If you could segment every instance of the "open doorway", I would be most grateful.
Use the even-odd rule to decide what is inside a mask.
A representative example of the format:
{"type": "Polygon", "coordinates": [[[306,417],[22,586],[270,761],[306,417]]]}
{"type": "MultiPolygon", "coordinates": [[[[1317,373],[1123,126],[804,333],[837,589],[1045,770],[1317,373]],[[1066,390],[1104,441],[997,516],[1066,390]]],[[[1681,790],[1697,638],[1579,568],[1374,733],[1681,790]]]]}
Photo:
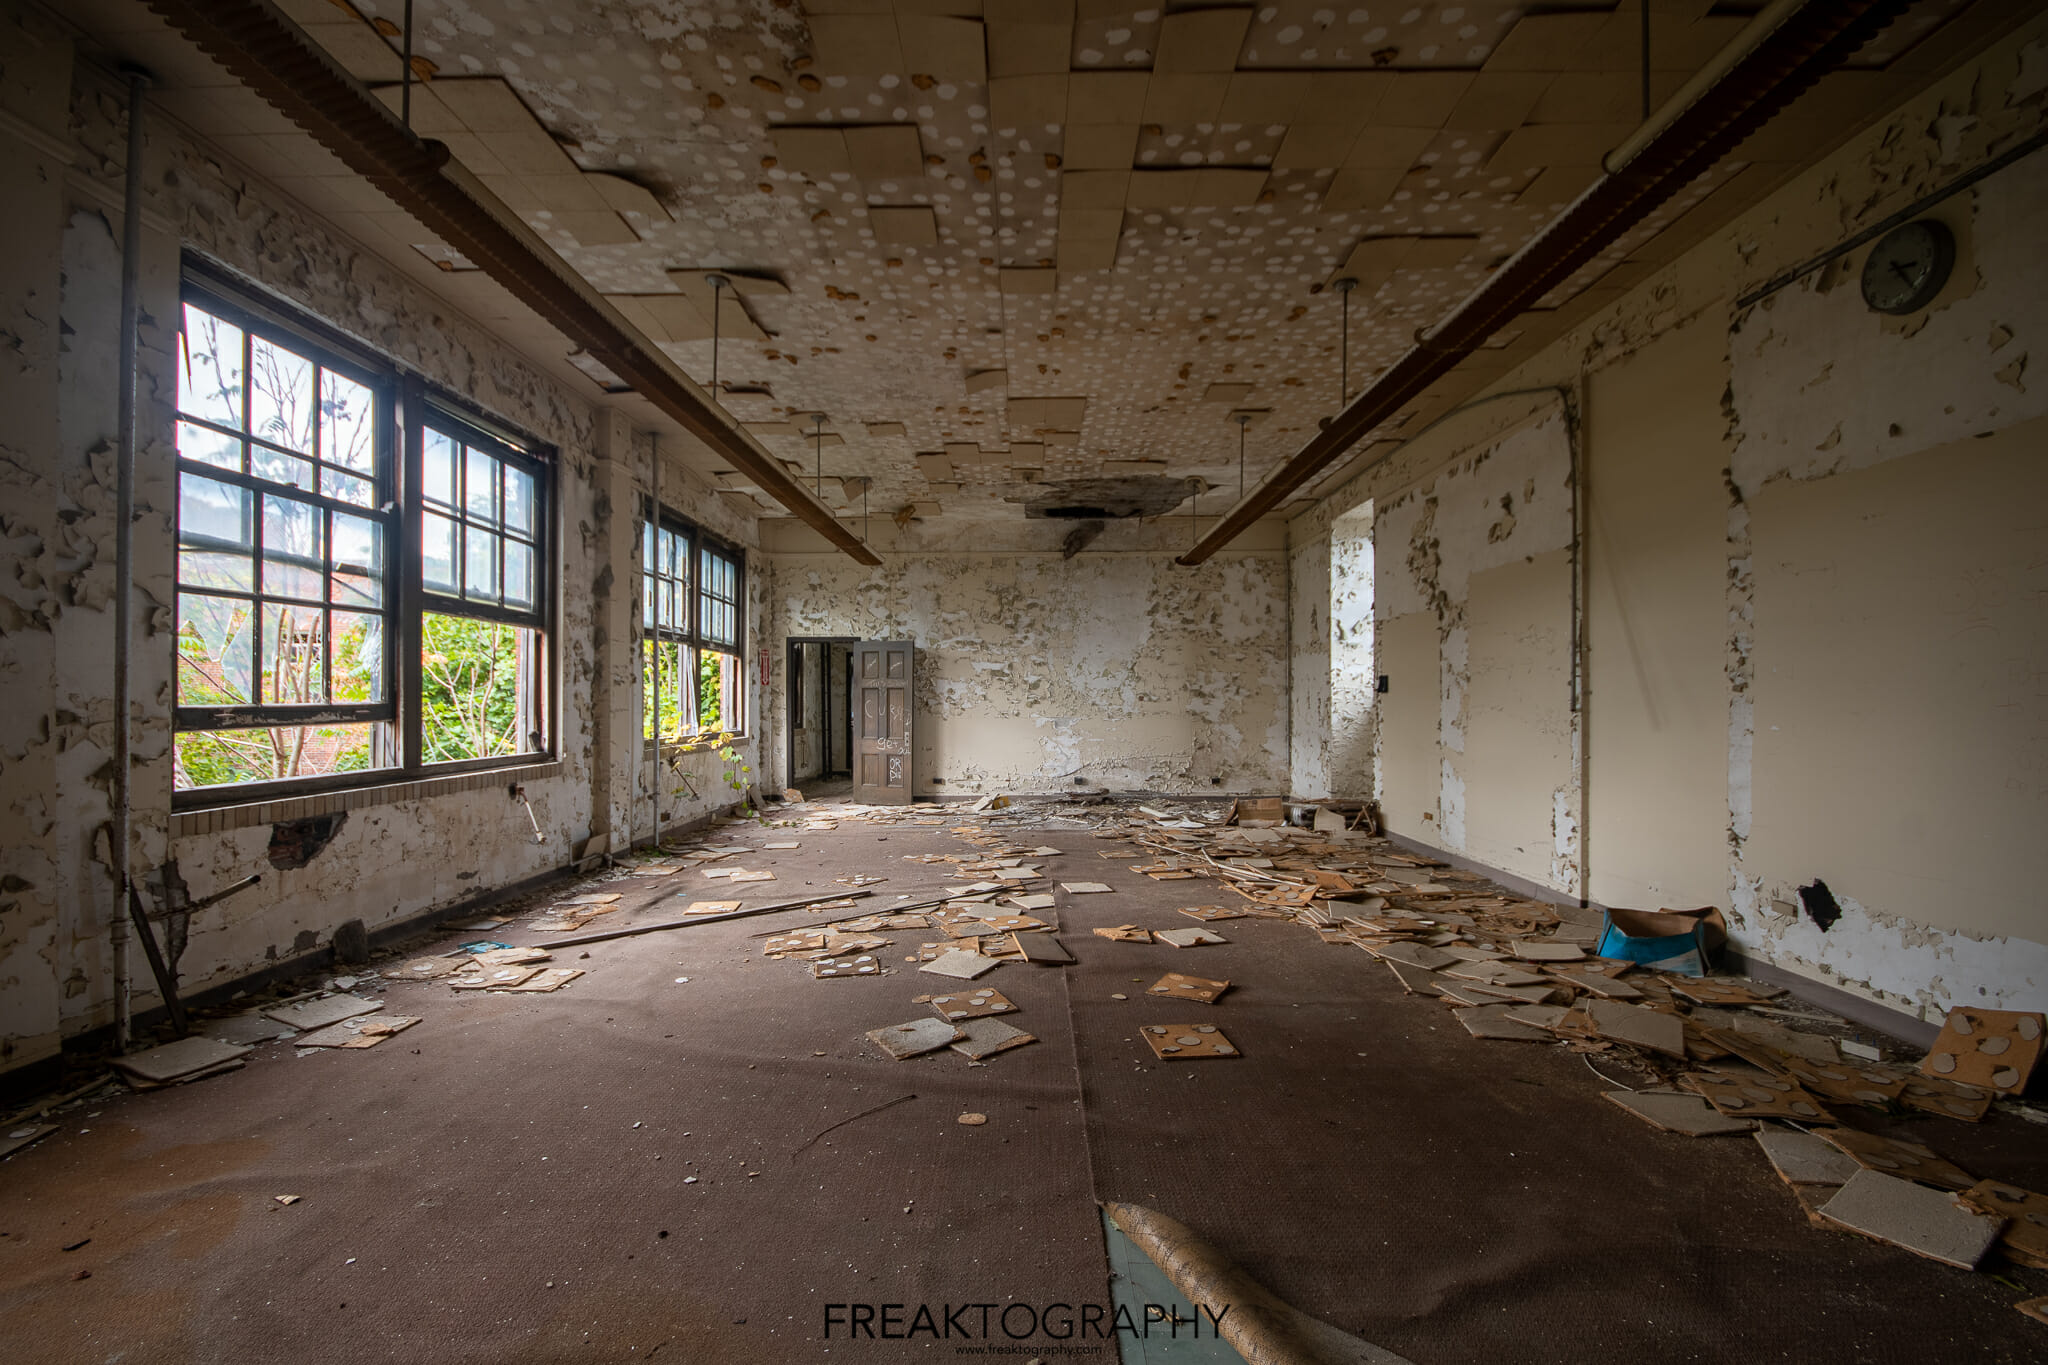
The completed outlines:
{"type": "Polygon", "coordinates": [[[807,797],[843,795],[850,791],[852,772],[852,647],[856,637],[790,637],[787,641],[787,727],[785,751],[787,758],[787,785],[802,790],[807,797]]]}
{"type": "Polygon", "coordinates": [[[1373,509],[1370,501],[1334,520],[1330,543],[1330,737],[1328,781],[1333,796],[1368,799],[1375,795],[1374,746],[1376,675],[1374,660],[1374,584],[1373,509]]]}

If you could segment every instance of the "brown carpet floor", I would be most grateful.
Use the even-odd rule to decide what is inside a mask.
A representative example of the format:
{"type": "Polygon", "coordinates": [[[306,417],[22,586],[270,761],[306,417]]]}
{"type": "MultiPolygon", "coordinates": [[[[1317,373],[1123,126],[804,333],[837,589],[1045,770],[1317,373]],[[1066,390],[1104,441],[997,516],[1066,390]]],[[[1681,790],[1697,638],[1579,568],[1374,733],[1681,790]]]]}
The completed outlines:
{"type": "MultiPolygon", "coordinates": [[[[1563,1049],[1472,1041],[1436,1003],[1403,997],[1385,968],[1282,922],[1226,921],[1226,945],[1189,950],[1111,943],[1086,932],[1097,924],[1191,925],[1173,907],[1215,895],[1211,883],[1155,883],[1095,854],[1104,845],[1083,833],[1025,832],[1069,852],[1047,866],[1063,879],[1108,881],[1118,896],[1060,896],[1070,969],[1005,966],[985,979],[1022,1006],[1012,1021],[1042,1040],[974,1067],[950,1052],[900,1063],[880,1057],[862,1033],[926,1014],[911,998],[948,985],[900,960],[926,933],[898,932],[882,978],[814,981],[799,964],[762,960],[754,933],[815,918],[799,912],[567,950],[588,975],[553,996],[479,996],[424,982],[391,985],[386,1008],[425,1022],[374,1049],[296,1056],[288,1044],[263,1045],[240,1073],[66,1113],[62,1131],[0,1166],[0,1356],[11,1361],[876,1361],[957,1355],[985,1303],[997,1346],[1003,1308],[1109,1302],[1096,1198],[1144,1202],[1194,1225],[1294,1303],[1417,1361],[2012,1361],[2048,1359],[2048,1330],[2012,1311],[2015,1289],[1847,1235],[1813,1230],[1748,1139],[1691,1140],[1656,1133],[1598,1098],[1602,1085],[1563,1049]],[[827,1304],[897,1305],[957,1310],[952,1340],[825,1337],[827,1304]],[[1140,1023],[1221,1023],[1245,1053],[1241,1060],[1159,1065],[1136,1037],[1140,1023]],[[1142,991],[1168,969],[1234,981],[1224,1003],[1159,1013],[1142,991]]],[[[938,886],[940,872],[901,855],[966,850],[944,830],[848,824],[798,835],[802,849],[744,856],[779,879],[745,886],[751,904],[831,889],[833,875],[884,875],[871,905],[938,886]]],[[[1932,1121],[1866,1124],[1926,1141],[1970,1170],[2048,1188],[2048,1144],[2024,1124],[2000,1118],[1981,1126],[1932,1121]]],[[[675,894],[728,898],[697,872],[612,883],[631,907],[592,926],[673,915],[675,894]]],[[[1050,1363],[1081,1346],[1040,1332],[1015,1343],[1050,1363]]]]}

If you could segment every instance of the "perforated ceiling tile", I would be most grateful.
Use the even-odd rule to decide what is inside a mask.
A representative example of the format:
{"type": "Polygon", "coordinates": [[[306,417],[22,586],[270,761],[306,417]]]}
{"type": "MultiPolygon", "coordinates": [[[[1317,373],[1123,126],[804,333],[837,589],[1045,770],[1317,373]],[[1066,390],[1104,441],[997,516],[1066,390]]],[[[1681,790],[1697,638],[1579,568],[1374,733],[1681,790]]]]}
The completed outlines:
{"type": "MultiPolygon", "coordinates": [[[[670,6],[660,24],[616,30],[600,10],[551,7],[544,25],[515,0],[461,0],[464,23],[422,29],[418,50],[445,75],[412,89],[413,117],[700,383],[711,373],[709,269],[775,277],[779,294],[735,278],[721,305],[719,369],[726,406],[810,477],[816,456],[794,413],[832,411],[846,443],[824,452],[828,478],[869,478],[873,507],[913,506],[944,483],[947,516],[1016,518],[1050,484],[1096,479],[1109,461],[1165,466],[1169,479],[1235,487],[1239,433],[1203,397],[1213,384],[1254,383],[1273,413],[1246,433],[1247,474],[1255,480],[1295,452],[1333,407],[1338,300],[1327,287],[1363,238],[1460,236],[1459,259],[1364,270],[1350,304],[1353,375],[1383,367],[1589,183],[1616,127],[1637,120],[1635,11],[1529,13],[1525,0],[1466,0],[1458,6],[1330,9],[1307,0],[1149,9],[1105,0],[806,0],[800,5],[670,6]],[[999,370],[1036,392],[1087,397],[1082,414],[1056,422],[1005,405],[996,386],[965,392],[961,376],[999,370]],[[966,442],[988,456],[951,471],[914,456],[966,442]],[[697,273],[691,284],[663,273],[680,261],[697,273]]],[[[1722,167],[1554,291],[1545,307],[1583,310],[1641,276],[1657,231],[1690,213],[1715,217],[1759,192],[1722,167]]],[[[1901,76],[1857,69],[1823,82],[1742,154],[1797,158],[1889,97],[1901,76]]],[[[1672,90],[1741,17],[1660,3],[1652,47],[1660,90],[1672,90]]],[[[368,23],[316,3],[315,39],[386,87],[397,53],[368,23]]],[[[1961,0],[1926,0],[1881,40],[1896,57],[1961,0]]],[[[407,255],[432,236],[388,210],[385,234],[407,255]]],[[[618,380],[586,356],[571,361],[607,390],[618,380]]],[[[1573,314],[1531,319],[1527,345],[1573,314]]],[[[450,260],[449,289],[486,283],[450,260]]]]}

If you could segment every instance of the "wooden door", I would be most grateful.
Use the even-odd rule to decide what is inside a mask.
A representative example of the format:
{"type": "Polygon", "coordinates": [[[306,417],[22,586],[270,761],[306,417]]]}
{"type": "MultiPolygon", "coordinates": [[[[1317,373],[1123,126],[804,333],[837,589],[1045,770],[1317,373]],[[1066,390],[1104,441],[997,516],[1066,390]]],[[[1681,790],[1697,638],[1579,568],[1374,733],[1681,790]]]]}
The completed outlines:
{"type": "Polygon", "coordinates": [[[910,641],[862,641],[851,645],[854,697],[853,800],[873,804],[903,804],[912,801],[912,708],[911,683],[914,646],[910,641]]]}

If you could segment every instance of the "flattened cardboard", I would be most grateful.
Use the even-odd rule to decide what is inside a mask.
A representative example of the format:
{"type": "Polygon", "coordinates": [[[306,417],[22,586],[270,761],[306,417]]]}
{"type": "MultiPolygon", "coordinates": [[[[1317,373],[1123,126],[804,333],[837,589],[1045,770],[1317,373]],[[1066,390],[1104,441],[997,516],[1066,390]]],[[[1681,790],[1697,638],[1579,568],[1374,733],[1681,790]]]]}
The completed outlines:
{"type": "Polygon", "coordinates": [[[888,1055],[897,1060],[903,1060],[944,1047],[967,1036],[959,1028],[940,1019],[925,1018],[870,1031],[865,1036],[888,1055]]]}
{"type": "Polygon", "coordinates": [[[525,993],[549,993],[558,989],[584,974],[583,969],[571,968],[543,968],[525,981],[505,989],[525,993]]]}
{"type": "Polygon", "coordinates": [[[1147,990],[1147,994],[1214,1004],[1232,984],[1227,980],[1214,980],[1168,972],[1147,990]]]}
{"type": "Polygon", "coordinates": [[[1141,1035],[1159,1060],[1189,1060],[1236,1057],[1241,1055],[1227,1037],[1213,1025],[1197,1024],[1143,1025],[1141,1035]]]}
{"type": "Polygon", "coordinates": [[[1986,1010],[1958,1007],[1950,1010],[1941,1032],[1920,1066],[1923,1073],[1932,1077],[2011,1094],[2023,1091],[2043,1051],[2044,1014],[2036,1012],[1986,1010]]]}
{"type": "Polygon", "coordinates": [[[2003,1219],[1980,1211],[1952,1195],[1872,1170],[1861,1170],[1818,1210],[1828,1222],[1958,1268],[1973,1270],[2000,1236],[2003,1219]]]}
{"type": "Polygon", "coordinates": [[[932,995],[927,1002],[938,1017],[954,1022],[1016,1012],[1017,1006],[993,988],[981,988],[973,991],[932,995]]]}

